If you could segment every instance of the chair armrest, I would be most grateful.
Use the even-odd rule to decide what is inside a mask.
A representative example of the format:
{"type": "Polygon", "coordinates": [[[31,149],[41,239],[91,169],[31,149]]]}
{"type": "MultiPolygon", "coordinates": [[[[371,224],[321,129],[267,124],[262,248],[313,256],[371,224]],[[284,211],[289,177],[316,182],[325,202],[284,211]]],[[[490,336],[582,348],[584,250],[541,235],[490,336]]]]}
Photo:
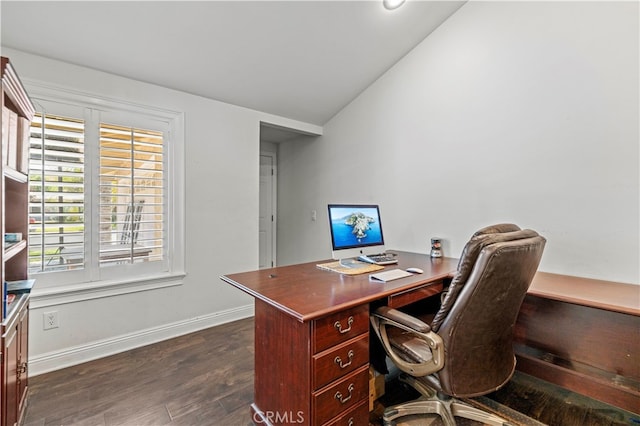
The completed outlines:
{"type": "Polygon", "coordinates": [[[437,334],[432,331],[430,326],[419,319],[395,309],[387,307],[380,307],[371,316],[371,323],[387,354],[399,369],[415,377],[419,377],[428,375],[440,370],[444,367],[444,350],[442,338],[437,334]],[[423,341],[428,348],[423,347],[420,351],[430,351],[431,358],[420,362],[414,362],[410,361],[393,347],[386,329],[388,326],[395,327],[410,333],[416,338],[423,341]]]}
{"type": "Polygon", "coordinates": [[[396,309],[391,308],[387,306],[379,307],[375,312],[376,315],[381,316],[410,328],[420,333],[427,333],[431,331],[430,326],[419,319],[400,311],[396,309]]]}

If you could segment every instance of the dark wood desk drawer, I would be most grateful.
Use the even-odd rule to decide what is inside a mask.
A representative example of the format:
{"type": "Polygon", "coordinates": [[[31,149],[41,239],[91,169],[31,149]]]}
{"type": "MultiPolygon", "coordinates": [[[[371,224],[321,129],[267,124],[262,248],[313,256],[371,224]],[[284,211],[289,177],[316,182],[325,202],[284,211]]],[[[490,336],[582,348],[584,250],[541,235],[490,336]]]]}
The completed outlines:
{"type": "Polygon", "coordinates": [[[368,364],[348,375],[341,380],[316,392],[312,396],[313,400],[314,424],[323,424],[337,416],[342,412],[350,409],[364,400],[368,402],[368,364]]]}
{"type": "Polygon", "coordinates": [[[369,426],[369,419],[368,402],[364,401],[347,412],[341,415],[339,418],[335,419],[324,426],[369,426]]]}
{"type": "Polygon", "coordinates": [[[366,333],[358,337],[335,347],[333,347],[319,354],[313,356],[312,364],[313,368],[313,389],[316,390],[343,376],[369,362],[369,335],[366,333]]]}
{"type": "Polygon", "coordinates": [[[389,296],[388,299],[387,305],[392,308],[399,308],[415,302],[432,296],[441,293],[443,289],[443,281],[426,284],[422,286],[389,296]]]}
{"type": "Polygon", "coordinates": [[[369,328],[369,306],[366,304],[319,319],[313,322],[312,339],[313,343],[312,352],[316,354],[335,345],[346,341],[363,333],[368,332],[369,328]]]}

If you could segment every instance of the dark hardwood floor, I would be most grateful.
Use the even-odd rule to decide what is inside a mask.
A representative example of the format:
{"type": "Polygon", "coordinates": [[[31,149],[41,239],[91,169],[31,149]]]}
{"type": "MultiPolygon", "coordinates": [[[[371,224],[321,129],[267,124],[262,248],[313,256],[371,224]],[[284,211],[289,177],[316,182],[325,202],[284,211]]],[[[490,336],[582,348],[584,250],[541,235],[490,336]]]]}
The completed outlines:
{"type": "Polygon", "coordinates": [[[248,408],[253,399],[253,324],[253,319],[244,319],[87,363],[31,378],[29,382],[29,400],[24,425],[158,425],[251,425],[251,416],[248,408]]]}
{"type": "MultiPolygon", "coordinates": [[[[215,327],[76,366],[29,378],[29,400],[24,422],[25,426],[73,425],[92,426],[128,425],[243,426],[253,425],[249,408],[253,398],[254,342],[254,320],[250,318],[215,327]]],[[[517,374],[508,385],[482,402],[485,407],[504,409],[505,405],[548,424],[561,426],[590,424],[605,425],[639,424],[638,416],[598,404],[587,407],[588,413],[576,407],[582,399],[548,385],[517,374]]],[[[407,390],[392,382],[388,382],[386,395],[378,401],[370,420],[370,426],[379,426],[384,405],[400,402],[407,397],[407,390]]],[[[440,424],[439,421],[425,423],[424,419],[417,423],[422,426],[440,424]]],[[[461,426],[479,425],[472,421],[461,421],[461,426]]],[[[527,421],[517,424],[533,424],[527,421]]]]}

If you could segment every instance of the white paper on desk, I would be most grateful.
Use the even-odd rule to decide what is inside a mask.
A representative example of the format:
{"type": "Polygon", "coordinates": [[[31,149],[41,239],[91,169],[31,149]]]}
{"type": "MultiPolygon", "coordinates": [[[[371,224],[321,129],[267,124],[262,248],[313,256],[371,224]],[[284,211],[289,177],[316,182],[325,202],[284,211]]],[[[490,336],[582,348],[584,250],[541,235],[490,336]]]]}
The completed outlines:
{"type": "Polygon", "coordinates": [[[398,279],[408,277],[414,275],[410,273],[401,269],[391,269],[393,270],[388,270],[374,274],[369,275],[369,280],[383,282],[387,282],[398,279]]]}

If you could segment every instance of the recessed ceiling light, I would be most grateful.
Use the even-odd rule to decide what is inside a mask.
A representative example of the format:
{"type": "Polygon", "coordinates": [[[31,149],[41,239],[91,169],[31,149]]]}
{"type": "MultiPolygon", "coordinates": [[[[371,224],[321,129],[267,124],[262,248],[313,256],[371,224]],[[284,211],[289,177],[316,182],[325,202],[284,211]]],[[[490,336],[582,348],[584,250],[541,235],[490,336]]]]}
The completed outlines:
{"type": "Polygon", "coordinates": [[[383,0],[383,4],[386,9],[389,10],[393,10],[401,6],[405,1],[406,0],[383,0]]]}

